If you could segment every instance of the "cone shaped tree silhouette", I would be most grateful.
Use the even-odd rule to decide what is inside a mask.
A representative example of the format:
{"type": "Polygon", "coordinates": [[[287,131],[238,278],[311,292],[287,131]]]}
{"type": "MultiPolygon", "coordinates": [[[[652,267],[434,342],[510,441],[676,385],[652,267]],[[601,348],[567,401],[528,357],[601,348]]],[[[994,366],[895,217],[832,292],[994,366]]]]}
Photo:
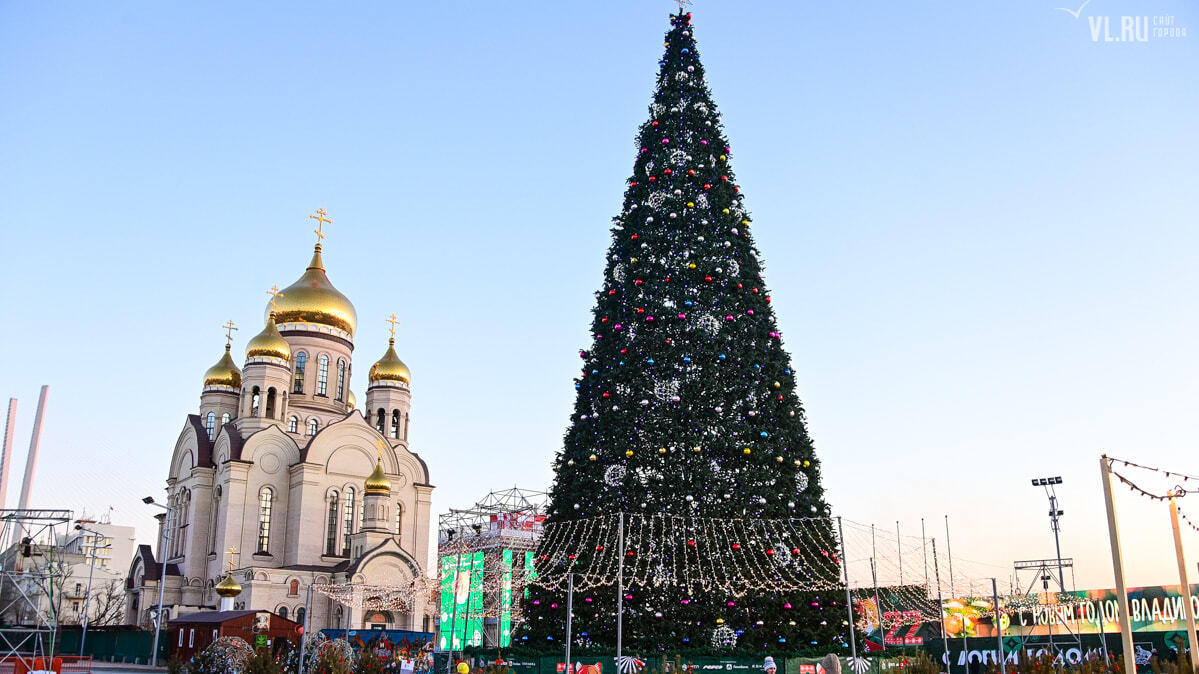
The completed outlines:
{"type": "MultiPolygon", "coordinates": [[[[828,512],[789,357],[784,349],[741,194],[730,164],[731,151],[705,80],[688,14],[672,15],[649,119],[639,130],[635,163],[619,217],[615,218],[603,286],[595,298],[592,348],[580,353],[583,363],[574,410],[561,453],[557,457],[547,521],[551,523],[627,513],[631,516],[673,516],[751,520],[824,517],[828,512]]],[[[654,583],[628,589],[624,615],[625,653],[710,649],[716,629],[736,635],[736,651],[831,649],[843,643],[845,607],[836,591],[789,595],[761,587],[726,597],[702,590],[698,579],[673,576],[669,550],[633,550],[641,563],[659,564],[663,575],[654,583]]],[[[548,650],[564,644],[565,593],[534,586],[523,604],[525,619],[518,643],[548,650]]],[[[591,646],[609,652],[615,643],[615,589],[595,588],[575,598],[575,653],[591,646]]],[[[581,543],[546,540],[538,551],[537,566],[563,563],[562,548],[581,543]]],[[[590,552],[581,546],[568,550],[580,568],[590,552]]]]}

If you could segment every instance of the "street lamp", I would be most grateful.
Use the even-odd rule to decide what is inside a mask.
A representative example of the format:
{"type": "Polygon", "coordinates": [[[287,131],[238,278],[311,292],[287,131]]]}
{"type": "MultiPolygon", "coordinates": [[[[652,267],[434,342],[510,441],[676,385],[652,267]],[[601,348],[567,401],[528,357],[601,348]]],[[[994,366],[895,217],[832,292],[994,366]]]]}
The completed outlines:
{"type": "MultiPolygon", "coordinates": [[[[89,576],[84,606],[82,622],[82,632],[80,646],[80,656],[84,656],[84,648],[86,640],[89,619],[90,603],[90,597],[92,590],[96,554],[99,548],[99,540],[105,536],[100,532],[87,528],[80,522],[75,525],[76,530],[91,534],[95,537],[93,540],[91,554],[91,561],[89,567],[89,576]]],[[[104,548],[111,548],[111,544],[106,544],[104,548]]]]}
{"type": "Polygon", "coordinates": [[[1060,476],[1042,478],[1034,478],[1030,481],[1034,487],[1040,486],[1044,488],[1050,504],[1049,514],[1051,521],[1051,529],[1054,533],[1059,575],[1059,584],[1060,590],[1064,595],[1064,574],[1060,550],[1060,527],[1059,518],[1064,514],[1064,510],[1059,509],[1058,501],[1053,486],[1063,484],[1060,476]]]}
{"type": "Polygon", "coordinates": [[[173,522],[174,507],[157,503],[151,495],[142,499],[143,503],[155,506],[167,511],[160,534],[159,551],[159,568],[157,613],[155,619],[155,629],[152,650],[151,666],[156,667],[159,640],[161,629],[165,581],[166,577],[166,540],[171,537],[168,532],[173,522]]]}

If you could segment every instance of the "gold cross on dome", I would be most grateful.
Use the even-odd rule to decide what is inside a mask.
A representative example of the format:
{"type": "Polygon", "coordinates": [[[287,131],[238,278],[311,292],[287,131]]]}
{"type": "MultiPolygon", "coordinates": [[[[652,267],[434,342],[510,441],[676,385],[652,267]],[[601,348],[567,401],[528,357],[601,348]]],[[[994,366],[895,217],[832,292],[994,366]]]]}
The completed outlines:
{"type": "Polygon", "coordinates": [[[389,316],[389,318],[385,321],[390,324],[390,329],[389,329],[391,337],[394,338],[396,332],[395,327],[400,324],[395,313],[394,313],[389,316]]]}
{"type": "Polygon", "coordinates": [[[318,208],[315,214],[308,215],[310,218],[318,221],[318,226],[314,231],[318,237],[318,245],[321,244],[326,237],[323,233],[323,224],[332,223],[332,220],[327,218],[327,213],[324,208],[318,208]]]}
{"type": "Polygon", "coordinates": [[[376,443],[377,451],[380,462],[383,455],[383,450],[386,446],[383,440],[377,440],[376,443]]]}
{"type": "Polygon", "coordinates": [[[277,307],[277,299],[284,296],[284,294],[280,292],[277,284],[272,286],[272,288],[265,292],[273,297],[272,298],[269,304],[273,312],[277,307]]]}
{"type": "Polygon", "coordinates": [[[227,335],[227,345],[231,345],[232,337],[232,332],[239,329],[235,325],[231,319],[221,326],[226,331],[227,335]]]}
{"type": "Polygon", "coordinates": [[[235,546],[231,546],[227,552],[229,556],[228,567],[228,571],[231,572],[234,568],[234,562],[233,560],[235,556],[239,558],[240,554],[235,546]]]}

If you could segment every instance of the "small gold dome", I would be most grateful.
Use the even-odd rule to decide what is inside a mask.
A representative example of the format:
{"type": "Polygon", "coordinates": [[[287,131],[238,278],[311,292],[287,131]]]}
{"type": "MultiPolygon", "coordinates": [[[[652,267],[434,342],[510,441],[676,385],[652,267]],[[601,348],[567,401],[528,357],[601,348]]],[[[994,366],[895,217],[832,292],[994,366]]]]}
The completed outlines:
{"type": "MultiPolygon", "coordinates": [[[[357,322],[356,310],[350,301],[330,283],[324,268],[321,253],[321,245],[317,244],[311,261],[304,274],[294,283],[281,291],[281,295],[274,299],[274,310],[278,323],[311,322],[338,328],[353,335],[357,322]]],[[[268,305],[267,311],[268,315],[273,309],[268,305]]]]}
{"type": "Polygon", "coordinates": [[[389,480],[385,475],[382,468],[381,457],[377,461],[375,469],[366,480],[364,486],[366,495],[373,495],[390,496],[391,484],[389,480]]]}
{"type": "Polygon", "coordinates": [[[241,593],[242,588],[233,577],[231,570],[219,584],[215,586],[215,590],[218,595],[224,598],[232,598],[237,596],[241,593]]]}
{"type": "Polygon", "coordinates": [[[225,348],[225,352],[218,362],[207,370],[204,376],[204,387],[217,386],[226,387],[234,389],[240,389],[242,378],[242,374],[230,355],[231,345],[227,344],[225,348]]]}
{"type": "Polygon", "coordinates": [[[398,356],[394,349],[394,336],[389,341],[389,346],[383,357],[372,366],[369,372],[368,379],[371,384],[381,381],[398,381],[410,385],[410,372],[408,368],[398,356]]]}
{"type": "Polygon", "coordinates": [[[356,398],[352,391],[347,391],[347,407],[350,411],[356,409],[356,398]]]}
{"type": "Polygon", "coordinates": [[[278,330],[275,320],[275,315],[273,311],[268,317],[264,330],[247,343],[246,357],[272,357],[290,361],[291,355],[290,344],[284,339],[278,330]]]}

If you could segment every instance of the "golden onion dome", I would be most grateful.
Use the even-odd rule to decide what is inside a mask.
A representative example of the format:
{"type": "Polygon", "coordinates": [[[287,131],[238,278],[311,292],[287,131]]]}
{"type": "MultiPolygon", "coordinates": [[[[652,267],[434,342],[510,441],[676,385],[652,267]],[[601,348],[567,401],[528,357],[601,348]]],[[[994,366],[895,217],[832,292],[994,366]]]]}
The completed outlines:
{"type": "Polygon", "coordinates": [[[382,468],[381,457],[377,461],[376,466],[365,482],[365,495],[371,495],[390,496],[391,488],[391,484],[389,480],[385,475],[382,468]]]}
{"type": "Polygon", "coordinates": [[[355,308],[349,300],[331,284],[324,269],[321,254],[321,245],[317,244],[311,261],[304,274],[292,285],[282,290],[280,295],[274,298],[274,308],[268,305],[267,314],[274,310],[278,323],[309,322],[330,326],[353,334],[356,328],[357,317],[355,308]]]}
{"type": "Polygon", "coordinates": [[[215,590],[218,595],[223,598],[232,598],[237,596],[241,593],[242,588],[233,577],[231,570],[219,584],[215,586],[215,590]]]}
{"type": "Polygon", "coordinates": [[[264,330],[250,340],[247,345],[246,357],[272,357],[290,361],[291,355],[291,346],[282,336],[278,330],[275,319],[275,315],[272,311],[268,317],[264,330]]]}
{"type": "Polygon", "coordinates": [[[242,373],[231,357],[231,345],[226,343],[225,352],[219,361],[207,370],[204,376],[204,387],[219,386],[235,389],[240,389],[242,378],[242,373]]]}
{"type": "Polygon", "coordinates": [[[349,410],[352,410],[356,409],[356,398],[352,391],[347,391],[347,399],[346,403],[349,410]]]}
{"type": "Polygon", "coordinates": [[[381,381],[398,381],[410,385],[410,372],[408,368],[398,356],[394,348],[394,336],[389,341],[389,346],[383,357],[372,366],[368,375],[368,379],[371,384],[381,381]]]}

